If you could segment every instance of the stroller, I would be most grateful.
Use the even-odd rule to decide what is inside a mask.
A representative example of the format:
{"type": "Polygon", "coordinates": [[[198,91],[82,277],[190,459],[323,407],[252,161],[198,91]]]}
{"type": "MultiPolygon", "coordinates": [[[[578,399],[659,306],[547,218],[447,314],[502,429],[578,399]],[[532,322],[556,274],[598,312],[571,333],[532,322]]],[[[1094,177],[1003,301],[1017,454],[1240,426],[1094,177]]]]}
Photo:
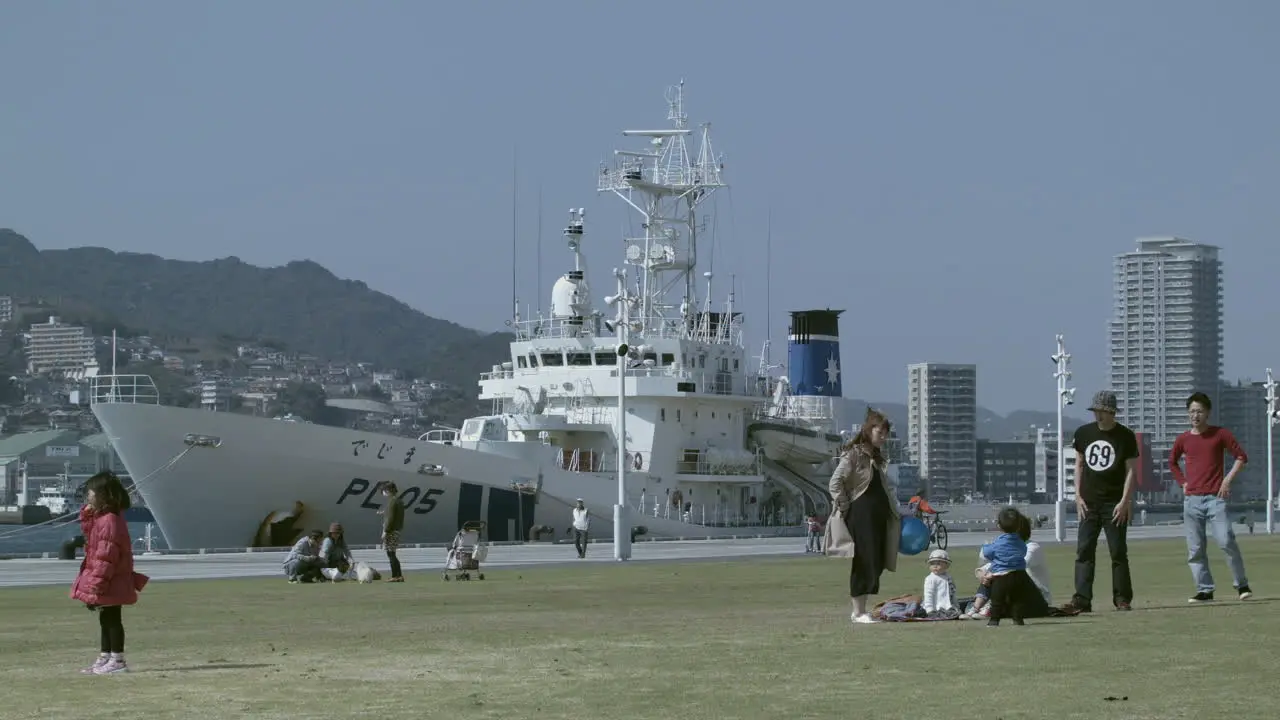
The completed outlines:
{"type": "MultiPolygon", "coordinates": [[[[457,534],[449,547],[443,579],[449,582],[452,572],[454,578],[461,580],[471,580],[471,571],[479,571],[481,562],[487,557],[487,547],[480,544],[480,535],[486,524],[481,521],[470,521],[463,524],[462,528],[457,534]]],[[[483,580],[485,576],[482,572],[477,572],[476,579],[483,580]]]]}

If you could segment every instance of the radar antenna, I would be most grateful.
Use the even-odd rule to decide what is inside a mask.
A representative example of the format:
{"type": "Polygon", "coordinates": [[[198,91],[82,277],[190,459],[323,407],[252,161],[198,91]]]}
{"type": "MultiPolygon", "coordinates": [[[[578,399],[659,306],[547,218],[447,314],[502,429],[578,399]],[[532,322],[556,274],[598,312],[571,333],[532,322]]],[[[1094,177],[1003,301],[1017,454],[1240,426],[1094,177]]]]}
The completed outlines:
{"type": "Polygon", "coordinates": [[[717,190],[726,186],[723,162],[713,152],[709,122],[700,126],[700,146],[695,158],[688,146],[689,128],[681,82],[666,89],[669,129],[623,130],[623,136],[649,138],[647,150],[615,150],[613,164],[601,164],[597,191],[614,193],[642,216],[643,236],[625,238],[625,263],[636,268],[639,297],[635,297],[631,326],[640,326],[644,331],[670,335],[672,326],[691,333],[696,323],[692,314],[699,308],[697,283],[698,239],[702,230],[700,205],[717,190]]]}

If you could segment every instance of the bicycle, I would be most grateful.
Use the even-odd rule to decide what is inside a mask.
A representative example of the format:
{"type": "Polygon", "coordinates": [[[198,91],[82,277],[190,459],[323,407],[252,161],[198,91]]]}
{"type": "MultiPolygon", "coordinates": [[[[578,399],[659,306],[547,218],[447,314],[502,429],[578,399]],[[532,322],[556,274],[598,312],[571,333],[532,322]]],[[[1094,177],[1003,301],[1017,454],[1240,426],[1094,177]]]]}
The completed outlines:
{"type": "Polygon", "coordinates": [[[926,525],[930,530],[930,543],[935,545],[942,550],[946,550],[948,546],[948,530],[942,521],[940,515],[948,511],[937,511],[931,514],[927,514],[917,509],[916,514],[926,525]]]}

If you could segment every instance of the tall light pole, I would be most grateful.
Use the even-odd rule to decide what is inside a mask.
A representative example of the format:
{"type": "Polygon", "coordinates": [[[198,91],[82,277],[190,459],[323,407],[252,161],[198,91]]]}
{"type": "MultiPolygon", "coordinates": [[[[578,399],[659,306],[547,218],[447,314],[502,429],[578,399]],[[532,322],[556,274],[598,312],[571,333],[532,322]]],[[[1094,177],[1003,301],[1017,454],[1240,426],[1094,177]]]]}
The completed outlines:
{"type": "Polygon", "coordinates": [[[626,374],[631,358],[636,352],[628,345],[629,301],[626,290],[625,270],[614,270],[619,294],[605,299],[607,303],[619,305],[616,320],[617,346],[618,398],[616,432],[617,491],[618,495],[613,514],[614,526],[614,556],[616,561],[625,561],[631,558],[630,527],[627,515],[625,478],[627,458],[625,439],[626,435],[626,374]]]}
{"type": "Polygon", "coordinates": [[[1271,369],[1267,367],[1265,387],[1266,391],[1267,411],[1266,429],[1267,433],[1267,488],[1266,525],[1268,534],[1274,534],[1275,520],[1274,451],[1274,442],[1275,426],[1280,423],[1280,412],[1277,408],[1277,385],[1271,369]]]}
{"type": "Polygon", "coordinates": [[[1063,409],[1073,403],[1075,389],[1066,387],[1071,375],[1069,368],[1071,355],[1067,353],[1063,335],[1056,335],[1057,351],[1051,358],[1055,364],[1054,376],[1057,381],[1057,499],[1055,505],[1055,537],[1058,542],[1065,542],[1066,503],[1065,505],[1066,482],[1064,450],[1063,409]]]}

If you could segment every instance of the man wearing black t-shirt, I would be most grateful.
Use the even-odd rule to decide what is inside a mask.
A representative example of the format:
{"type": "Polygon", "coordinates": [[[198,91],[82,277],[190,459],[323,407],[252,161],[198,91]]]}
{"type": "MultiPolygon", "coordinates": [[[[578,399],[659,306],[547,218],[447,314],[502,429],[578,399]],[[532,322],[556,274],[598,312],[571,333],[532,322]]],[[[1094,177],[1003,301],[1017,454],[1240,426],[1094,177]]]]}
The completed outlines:
{"type": "Polygon", "coordinates": [[[1127,554],[1127,529],[1131,518],[1139,449],[1135,432],[1116,421],[1117,401],[1114,392],[1102,391],[1095,394],[1091,408],[1097,421],[1077,428],[1074,438],[1078,534],[1075,573],[1075,590],[1070,606],[1082,612],[1091,612],[1098,534],[1105,532],[1112,563],[1113,602],[1117,610],[1130,611],[1133,593],[1127,554]]]}

